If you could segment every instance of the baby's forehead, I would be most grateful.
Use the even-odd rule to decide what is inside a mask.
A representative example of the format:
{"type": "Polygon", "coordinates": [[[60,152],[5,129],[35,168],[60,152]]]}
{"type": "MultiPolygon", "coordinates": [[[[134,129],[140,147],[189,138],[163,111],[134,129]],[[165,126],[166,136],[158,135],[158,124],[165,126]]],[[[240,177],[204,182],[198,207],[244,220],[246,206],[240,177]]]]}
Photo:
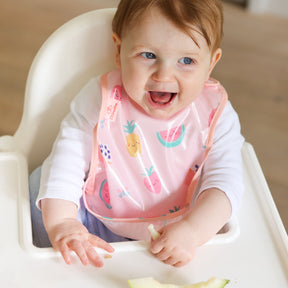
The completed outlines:
{"type": "Polygon", "coordinates": [[[198,47],[203,46],[203,38],[210,49],[212,48],[215,38],[213,33],[212,28],[208,27],[203,30],[203,27],[196,21],[191,17],[190,21],[186,21],[177,19],[171,16],[166,14],[161,8],[157,7],[150,7],[142,11],[136,16],[138,17],[131,18],[129,22],[127,20],[125,27],[122,28],[122,36],[129,36],[129,32],[133,29],[140,27],[145,21],[149,21],[151,17],[155,17],[157,14],[161,17],[162,16],[175,27],[181,32],[187,34],[194,42],[198,47]]]}
{"type": "MultiPolygon", "coordinates": [[[[138,16],[137,21],[131,21],[122,31],[122,38],[131,38],[128,36],[134,36],[134,40],[138,38],[142,38],[143,27],[147,28],[146,27],[147,22],[150,27],[150,31],[154,32],[155,31],[160,28],[167,28],[170,26],[165,23],[162,25],[158,23],[161,22],[161,18],[168,22],[176,29],[170,35],[173,40],[173,35],[178,34],[176,35],[182,34],[187,36],[195,43],[198,48],[203,48],[203,46],[208,46],[208,49],[210,49],[206,39],[199,27],[195,26],[194,23],[185,23],[185,25],[181,25],[177,22],[170,19],[158,8],[151,8],[138,16]],[[157,19],[158,21],[153,21],[153,19],[157,19]]],[[[160,34],[159,37],[162,38],[160,34]]],[[[160,29],[163,31],[164,29],[160,29]]]]}

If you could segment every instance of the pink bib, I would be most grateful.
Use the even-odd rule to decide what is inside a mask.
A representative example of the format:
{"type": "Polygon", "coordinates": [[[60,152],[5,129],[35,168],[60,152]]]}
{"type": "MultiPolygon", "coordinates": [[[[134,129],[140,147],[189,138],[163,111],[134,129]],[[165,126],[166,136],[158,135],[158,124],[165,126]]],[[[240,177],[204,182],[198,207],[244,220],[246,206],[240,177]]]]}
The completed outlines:
{"type": "Polygon", "coordinates": [[[158,230],[161,226],[181,219],[190,209],[193,201],[193,195],[204,163],[213,144],[213,136],[216,123],[224,108],[227,101],[227,94],[221,85],[212,79],[206,83],[201,95],[191,104],[168,120],[154,119],[133,105],[122,86],[120,70],[116,70],[102,76],[101,80],[102,88],[102,104],[99,121],[94,130],[94,148],[89,175],[84,188],[84,199],[87,209],[115,233],[129,238],[146,240],[150,238],[147,227],[152,222],[158,230]]]}

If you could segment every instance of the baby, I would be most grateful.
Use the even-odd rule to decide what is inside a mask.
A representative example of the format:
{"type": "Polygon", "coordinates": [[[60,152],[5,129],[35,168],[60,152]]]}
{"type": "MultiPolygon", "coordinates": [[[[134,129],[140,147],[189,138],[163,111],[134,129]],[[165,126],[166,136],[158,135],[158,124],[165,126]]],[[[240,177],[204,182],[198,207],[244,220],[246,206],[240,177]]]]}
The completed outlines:
{"type": "MultiPolygon", "coordinates": [[[[31,208],[35,243],[39,246],[51,245],[61,253],[66,263],[71,264],[70,252],[74,251],[84,265],[102,266],[103,262],[95,250],[95,246],[112,253],[114,249],[108,242],[135,240],[151,240],[150,250],[159,260],[176,267],[186,265],[193,257],[196,249],[214,236],[225,224],[239,207],[243,190],[241,151],[243,140],[237,115],[228,100],[224,88],[215,80],[210,78],[211,72],[221,57],[222,52],[220,48],[223,18],[221,0],[121,0],[113,21],[113,39],[115,47],[117,69],[91,80],[80,92],[72,103],[69,115],[63,120],[60,131],[51,153],[42,166],[40,188],[31,188],[31,199],[38,195],[36,203],[41,210],[46,233],[41,230],[40,216],[31,208]],[[152,241],[147,228],[152,222],[161,235],[158,239],[152,241]]],[[[38,170],[31,177],[37,178],[38,170]]]]}

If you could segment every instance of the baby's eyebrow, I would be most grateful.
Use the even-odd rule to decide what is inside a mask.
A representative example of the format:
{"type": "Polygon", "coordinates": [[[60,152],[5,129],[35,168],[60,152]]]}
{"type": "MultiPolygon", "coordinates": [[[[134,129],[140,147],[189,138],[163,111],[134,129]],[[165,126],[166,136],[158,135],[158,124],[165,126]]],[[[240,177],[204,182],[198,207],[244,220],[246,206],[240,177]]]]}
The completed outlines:
{"type": "Polygon", "coordinates": [[[200,48],[199,51],[195,52],[197,51],[194,52],[190,50],[186,50],[180,51],[180,55],[182,55],[184,57],[189,57],[193,58],[195,57],[199,57],[200,53],[200,48]]]}
{"type": "Polygon", "coordinates": [[[133,51],[152,51],[153,49],[146,47],[148,46],[140,45],[135,45],[130,49],[133,51]]]}
{"type": "Polygon", "coordinates": [[[184,50],[180,51],[181,54],[190,55],[199,55],[199,53],[200,51],[195,52],[197,51],[194,52],[190,50],[184,50]]]}

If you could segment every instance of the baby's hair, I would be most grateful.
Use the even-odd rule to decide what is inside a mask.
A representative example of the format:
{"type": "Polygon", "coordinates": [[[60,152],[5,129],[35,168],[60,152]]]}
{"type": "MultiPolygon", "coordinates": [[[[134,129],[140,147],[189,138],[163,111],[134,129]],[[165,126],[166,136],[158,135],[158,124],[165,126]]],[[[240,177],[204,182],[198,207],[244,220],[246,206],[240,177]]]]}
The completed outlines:
{"type": "Polygon", "coordinates": [[[223,31],[223,9],[221,0],[121,0],[113,20],[112,27],[113,32],[117,33],[121,38],[127,30],[127,29],[132,28],[150,8],[158,8],[163,14],[168,19],[177,27],[192,37],[195,43],[199,46],[195,38],[191,32],[191,29],[200,32],[201,34],[206,40],[208,46],[213,53],[219,47],[222,39],[223,31]]]}

